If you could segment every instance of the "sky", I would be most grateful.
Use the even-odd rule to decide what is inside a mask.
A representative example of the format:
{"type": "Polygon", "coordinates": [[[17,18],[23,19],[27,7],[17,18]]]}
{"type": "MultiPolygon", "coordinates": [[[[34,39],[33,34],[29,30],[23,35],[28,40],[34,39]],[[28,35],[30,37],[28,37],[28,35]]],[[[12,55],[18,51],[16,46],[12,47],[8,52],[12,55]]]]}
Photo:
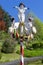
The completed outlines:
{"type": "Polygon", "coordinates": [[[17,9],[12,8],[15,6],[19,6],[19,5],[21,2],[25,4],[25,6],[30,8],[30,10],[26,12],[30,13],[28,12],[32,11],[43,23],[43,0],[0,0],[0,4],[5,11],[9,13],[12,17],[14,17],[17,22],[18,20],[18,15],[17,17],[18,13],[17,9]]]}

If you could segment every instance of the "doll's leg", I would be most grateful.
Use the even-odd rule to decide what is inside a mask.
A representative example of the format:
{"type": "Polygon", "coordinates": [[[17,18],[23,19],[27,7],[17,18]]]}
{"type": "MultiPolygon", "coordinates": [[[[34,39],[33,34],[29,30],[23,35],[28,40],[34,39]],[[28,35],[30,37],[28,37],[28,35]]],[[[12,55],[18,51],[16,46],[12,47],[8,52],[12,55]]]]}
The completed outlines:
{"type": "Polygon", "coordinates": [[[33,39],[34,37],[32,33],[28,36],[28,39],[33,39]]]}
{"type": "Polygon", "coordinates": [[[18,15],[19,20],[21,23],[21,17],[22,16],[18,15]]]}
{"type": "Polygon", "coordinates": [[[30,35],[31,40],[32,39],[34,38],[34,37],[32,33],[30,35]]]}
{"type": "Polygon", "coordinates": [[[25,15],[23,13],[22,18],[22,22],[25,22],[25,15]]]}

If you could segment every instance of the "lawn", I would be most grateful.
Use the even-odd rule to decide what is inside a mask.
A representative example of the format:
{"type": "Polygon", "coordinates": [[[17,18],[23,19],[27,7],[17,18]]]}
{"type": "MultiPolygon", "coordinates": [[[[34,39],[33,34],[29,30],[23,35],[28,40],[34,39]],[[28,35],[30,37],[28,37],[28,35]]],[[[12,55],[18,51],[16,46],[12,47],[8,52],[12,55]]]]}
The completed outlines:
{"type": "MultiPolygon", "coordinates": [[[[0,60],[0,64],[2,62],[7,62],[15,60],[20,58],[20,44],[17,44],[16,48],[15,49],[14,53],[4,54],[6,53],[1,53],[2,56],[0,60]]],[[[24,56],[29,58],[30,57],[39,56],[43,56],[43,49],[39,49],[29,50],[25,48],[24,51],[24,56]]],[[[0,41],[0,49],[1,47],[3,43],[4,42],[0,41]]],[[[31,64],[30,63],[30,65],[31,65],[31,64]]],[[[34,64],[33,63],[33,65],[34,65],[34,64]]]]}
{"type": "Polygon", "coordinates": [[[30,63],[27,65],[43,65],[43,63],[41,61],[38,61],[30,63]]]}
{"type": "MultiPolygon", "coordinates": [[[[2,56],[0,60],[0,63],[5,62],[9,62],[20,58],[20,55],[16,53],[17,49],[18,47],[19,49],[19,45],[17,45],[15,51],[12,53],[7,53],[9,54],[3,53],[1,51],[1,56],[2,56]]],[[[2,42],[0,42],[0,49],[2,45],[2,42]]]]}
{"type": "Polygon", "coordinates": [[[24,52],[24,56],[26,57],[30,57],[39,56],[43,56],[43,49],[42,49],[30,50],[25,49],[24,52]]]}
{"type": "Polygon", "coordinates": [[[36,64],[38,63],[34,63],[30,64],[27,65],[31,65],[43,65],[43,64],[40,63],[36,64]]]}
{"type": "Polygon", "coordinates": [[[18,59],[19,59],[20,56],[18,54],[14,53],[10,53],[8,54],[2,53],[2,56],[0,60],[0,64],[2,62],[7,62],[12,61],[18,59]]]}
{"type": "MultiPolygon", "coordinates": [[[[24,49],[24,56],[26,57],[30,57],[39,56],[43,56],[43,49],[39,49],[31,50],[24,49]]],[[[20,54],[20,50],[17,50],[17,53],[20,54]]]]}
{"type": "MultiPolygon", "coordinates": [[[[20,58],[20,46],[21,45],[17,44],[16,48],[14,52],[15,53],[4,54],[6,53],[2,53],[1,52],[2,56],[0,60],[0,62],[7,62],[15,60],[20,58]]],[[[24,56],[26,57],[30,57],[39,56],[43,56],[43,49],[30,50],[29,50],[25,48],[24,51],[24,56]]],[[[2,42],[0,45],[1,46],[2,46],[2,42]]]]}

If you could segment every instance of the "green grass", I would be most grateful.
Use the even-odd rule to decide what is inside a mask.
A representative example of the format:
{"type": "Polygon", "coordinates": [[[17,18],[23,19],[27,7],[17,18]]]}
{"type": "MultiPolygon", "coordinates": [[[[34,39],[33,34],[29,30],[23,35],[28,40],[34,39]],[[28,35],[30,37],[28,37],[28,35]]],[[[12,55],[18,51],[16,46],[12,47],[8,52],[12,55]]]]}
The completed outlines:
{"type": "MultiPolygon", "coordinates": [[[[43,49],[42,49],[30,50],[24,49],[24,56],[26,57],[30,57],[39,56],[43,56],[43,49]]],[[[20,50],[18,50],[17,53],[20,54],[20,50]]]]}
{"type": "Polygon", "coordinates": [[[18,54],[14,53],[7,54],[3,53],[2,54],[2,58],[1,56],[0,62],[7,62],[12,61],[18,59],[19,59],[20,56],[18,54]]]}
{"type": "Polygon", "coordinates": [[[43,65],[43,63],[41,61],[38,61],[30,63],[27,65],[43,65]]]}
{"type": "Polygon", "coordinates": [[[39,63],[41,64],[34,63],[32,64],[27,64],[30,65],[43,65],[43,64],[39,63]]]}
{"type": "MultiPolygon", "coordinates": [[[[1,56],[0,63],[5,62],[9,62],[20,58],[20,55],[16,53],[17,49],[20,49],[19,45],[17,45],[15,50],[14,53],[10,53],[6,54],[7,53],[1,53],[1,56]]],[[[0,44],[0,50],[1,48],[3,43],[1,41],[0,44]]]]}
{"type": "MultiPolygon", "coordinates": [[[[0,62],[7,62],[15,60],[20,58],[20,44],[17,44],[16,48],[14,53],[4,54],[6,53],[2,53],[1,52],[2,56],[0,60],[0,62]]],[[[29,50],[25,48],[24,51],[24,56],[26,57],[30,57],[39,56],[43,56],[43,49],[41,49],[29,50]]],[[[0,49],[3,43],[1,40],[0,45],[0,49]]],[[[30,65],[31,65],[31,64],[30,63],[30,65]]],[[[34,65],[34,64],[33,63],[33,65],[34,65]]]]}
{"type": "MultiPolygon", "coordinates": [[[[12,61],[20,58],[20,44],[17,44],[16,48],[14,53],[9,53],[9,54],[1,53],[2,56],[1,56],[0,62],[9,62],[9,61],[12,61]]],[[[33,56],[43,56],[43,49],[27,50],[26,47],[24,45],[25,49],[24,49],[24,55],[25,57],[33,57],[33,56]]],[[[9,35],[8,34],[3,32],[1,34],[2,37],[0,38],[1,40],[0,40],[0,49],[1,49],[1,47],[2,47],[3,43],[6,38],[9,38],[9,35]],[[2,38],[2,39],[1,38],[2,38]]],[[[38,62],[33,63],[28,65],[43,65],[41,63],[38,63],[38,62]]]]}
{"type": "Polygon", "coordinates": [[[2,48],[3,42],[4,41],[0,41],[0,50],[2,48]]]}
{"type": "Polygon", "coordinates": [[[24,56],[29,57],[39,56],[43,56],[43,49],[31,50],[29,50],[25,49],[24,52],[24,56]]]}

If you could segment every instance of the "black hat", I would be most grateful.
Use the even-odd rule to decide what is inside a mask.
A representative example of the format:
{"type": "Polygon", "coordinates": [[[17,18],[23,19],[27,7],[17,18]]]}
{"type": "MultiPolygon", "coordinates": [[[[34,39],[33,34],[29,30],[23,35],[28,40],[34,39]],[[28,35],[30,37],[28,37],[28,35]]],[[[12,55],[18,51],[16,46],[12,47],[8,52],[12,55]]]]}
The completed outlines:
{"type": "Polygon", "coordinates": [[[31,22],[32,20],[29,18],[28,20],[31,22]]]}
{"type": "Polygon", "coordinates": [[[20,3],[19,6],[20,7],[22,5],[25,7],[24,3],[20,3]]]}
{"type": "Polygon", "coordinates": [[[15,20],[13,17],[11,20],[13,23],[13,20],[15,20]]]}

